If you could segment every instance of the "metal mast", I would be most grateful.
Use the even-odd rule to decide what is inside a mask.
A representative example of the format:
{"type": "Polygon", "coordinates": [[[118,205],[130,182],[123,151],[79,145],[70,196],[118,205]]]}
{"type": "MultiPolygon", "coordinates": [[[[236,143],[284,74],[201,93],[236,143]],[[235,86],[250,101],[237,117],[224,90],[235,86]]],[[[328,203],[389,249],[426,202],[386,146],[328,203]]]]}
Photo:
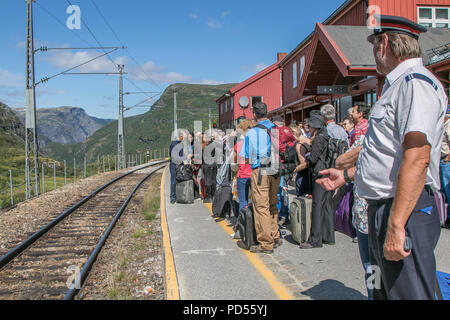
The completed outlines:
{"type": "Polygon", "coordinates": [[[125,160],[126,162],[125,155],[124,140],[123,117],[124,110],[123,101],[123,73],[124,65],[118,65],[119,73],[120,74],[119,79],[119,105],[118,128],[118,168],[121,169],[125,168],[125,160]]]}
{"type": "Polygon", "coordinates": [[[36,123],[36,108],[35,85],[34,56],[33,20],[32,3],[36,0],[26,0],[27,4],[27,28],[26,51],[27,49],[26,58],[26,92],[25,133],[25,156],[26,190],[26,197],[27,199],[31,198],[30,167],[30,159],[33,154],[34,157],[35,181],[35,194],[37,197],[40,193],[39,176],[38,154],[39,150],[36,123]]]}

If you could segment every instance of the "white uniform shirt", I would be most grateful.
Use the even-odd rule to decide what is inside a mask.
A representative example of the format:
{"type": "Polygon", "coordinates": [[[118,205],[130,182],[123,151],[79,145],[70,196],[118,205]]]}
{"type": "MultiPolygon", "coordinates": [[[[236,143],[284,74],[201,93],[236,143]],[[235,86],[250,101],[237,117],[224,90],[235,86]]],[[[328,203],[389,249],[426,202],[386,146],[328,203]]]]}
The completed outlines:
{"type": "Polygon", "coordinates": [[[402,145],[407,132],[419,132],[424,133],[431,147],[430,164],[427,172],[426,185],[431,185],[433,190],[440,190],[439,169],[440,153],[443,136],[444,119],[448,100],[442,85],[430,71],[424,67],[421,58],[407,60],[400,64],[392,72],[387,75],[381,98],[372,109],[369,119],[368,130],[357,162],[355,180],[360,196],[367,199],[375,200],[395,197],[400,166],[403,159],[403,152],[402,145]]]}

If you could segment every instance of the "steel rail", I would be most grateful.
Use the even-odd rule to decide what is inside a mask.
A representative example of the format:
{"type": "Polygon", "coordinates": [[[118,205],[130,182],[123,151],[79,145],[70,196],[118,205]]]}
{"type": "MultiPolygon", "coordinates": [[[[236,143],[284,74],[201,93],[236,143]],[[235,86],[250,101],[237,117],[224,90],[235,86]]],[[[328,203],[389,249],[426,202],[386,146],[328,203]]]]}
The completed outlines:
{"type": "Polygon", "coordinates": [[[60,222],[63,220],[74,211],[80,207],[100,192],[109,186],[127,176],[137,171],[153,166],[163,163],[167,162],[167,160],[163,160],[155,163],[151,163],[145,166],[130,171],[112,180],[100,187],[65,211],[53,220],[32,235],[20,244],[6,254],[0,258],[0,270],[24,251],[60,222]]]}
{"type": "Polygon", "coordinates": [[[73,300],[74,298],[82,288],[91,268],[95,261],[101,249],[109,236],[109,235],[131,199],[138,189],[147,179],[153,175],[160,169],[165,166],[160,166],[162,167],[156,169],[143,178],[134,188],[122,205],[103,235],[93,251],[77,277],[76,277],[74,282],[75,286],[69,289],[65,295],[64,300],[73,300]],[[75,287],[78,283],[79,288],[75,287]]]}

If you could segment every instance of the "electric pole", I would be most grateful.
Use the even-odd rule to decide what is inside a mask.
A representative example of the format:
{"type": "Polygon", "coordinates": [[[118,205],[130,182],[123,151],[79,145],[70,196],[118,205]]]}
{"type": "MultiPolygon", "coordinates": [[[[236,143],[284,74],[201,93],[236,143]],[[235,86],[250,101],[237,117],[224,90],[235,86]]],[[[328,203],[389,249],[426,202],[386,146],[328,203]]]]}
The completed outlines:
{"type": "Polygon", "coordinates": [[[124,139],[123,116],[124,109],[123,102],[123,73],[124,65],[118,65],[119,73],[120,74],[119,79],[119,106],[118,129],[118,166],[119,170],[125,168],[125,160],[126,162],[125,156],[124,139]]]}
{"type": "Polygon", "coordinates": [[[26,108],[25,117],[26,121],[25,138],[25,163],[26,185],[26,197],[27,199],[31,198],[31,181],[30,158],[32,154],[34,157],[35,183],[35,195],[39,196],[40,192],[39,177],[38,152],[39,152],[36,122],[36,107],[35,84],[34,55],[33,17],[32,5],[35,0],[26,0],[27,4],[27,17],[26,62],[26,108]]]}

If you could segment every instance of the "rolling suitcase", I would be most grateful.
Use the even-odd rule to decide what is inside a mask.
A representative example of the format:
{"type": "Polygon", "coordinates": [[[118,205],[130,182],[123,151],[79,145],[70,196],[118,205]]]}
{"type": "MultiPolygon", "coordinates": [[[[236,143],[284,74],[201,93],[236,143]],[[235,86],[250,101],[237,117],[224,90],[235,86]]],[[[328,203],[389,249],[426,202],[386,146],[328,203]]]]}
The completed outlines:
{"type": "Polygon", "coordinates": [[[312,203],[312,199],[305,197],[298,197],[294,198],[290,205],[289,215],[290,227],[293,239],[299,244],[307,241],[311,232],[311,223],[312,203]]]}
{"type": "Polygon", "coordinates": [[[257,244],[256,233],[254,223],[253,210],[252,206],[247,206],[249,207],[242,208],[239,215],[237,223],[237,229],[241,238],[238,243],[239,246],[244,249],[249,250],[251,246],[257,244]]]}
{"type": "Polygon", "coordinates": [[[193,180],[189,180],[187,181],[177,182],[176,187],[176,201],[177,203],[190,204],[194,203],[194,189],[193,180]]]}

